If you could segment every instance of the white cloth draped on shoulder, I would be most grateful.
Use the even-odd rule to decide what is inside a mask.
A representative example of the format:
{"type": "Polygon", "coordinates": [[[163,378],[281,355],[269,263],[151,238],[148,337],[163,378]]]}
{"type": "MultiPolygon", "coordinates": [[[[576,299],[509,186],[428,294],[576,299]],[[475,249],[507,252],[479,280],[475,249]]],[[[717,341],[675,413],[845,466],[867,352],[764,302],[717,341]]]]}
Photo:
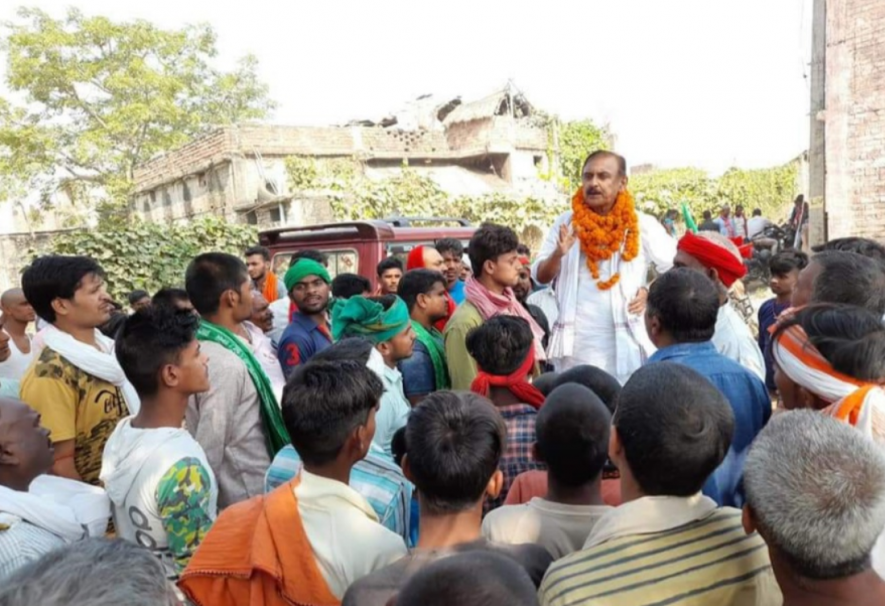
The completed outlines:
{"type": "MultiPolygon", "coordinates": [[[[86,373],[105,381],[119,388],[122,393],[130,413],[136,415],[140,408],[140,399],[135,389],[127,379],[114,353],[114,341],[95,330],[95,340],[101,351],[75,339],[69,334],[58,329],[53,325],[49,325],[42,330],[43,344],[56,352],[86,373]]],[[[35,356],[40,355],[35,352],[35,356]]]]}

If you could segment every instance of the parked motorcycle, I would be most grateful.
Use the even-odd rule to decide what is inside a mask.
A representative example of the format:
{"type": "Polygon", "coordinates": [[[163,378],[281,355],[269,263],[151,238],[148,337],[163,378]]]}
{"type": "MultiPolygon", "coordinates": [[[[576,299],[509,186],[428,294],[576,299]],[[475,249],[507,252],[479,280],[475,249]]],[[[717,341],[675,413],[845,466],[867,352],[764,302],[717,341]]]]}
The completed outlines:
{"type": "Polygon", "coordinates": [[[785,250],[790,250],[794,248],[796,232],[791,226],[786,223],[782,226],[770,225],[750,240],[753,245],[753,256],[745,261],[748,271],[744,281],[749,286],[754,281],[766,286],[770,280],[769,263],[773,255],[785,250]]]}

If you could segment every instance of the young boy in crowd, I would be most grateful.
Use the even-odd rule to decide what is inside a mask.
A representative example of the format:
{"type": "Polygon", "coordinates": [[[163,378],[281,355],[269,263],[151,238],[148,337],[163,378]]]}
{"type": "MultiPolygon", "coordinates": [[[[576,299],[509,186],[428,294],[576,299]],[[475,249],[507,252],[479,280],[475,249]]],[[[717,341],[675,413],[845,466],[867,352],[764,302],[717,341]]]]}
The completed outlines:
{"type": "Polygon", "coordinates": [[[383,389],[382,381],[367,367],[354,359],[334,362],[314,361],[296,369],[286,386],[282,413],[293,444],[303,463],[302,471],[290,482],[263,496],[258,496],[223,511],[181,577],[179,585],[194,603],[216,606],[311,604],[317,606],[338,605],[347,588],[355,581],[403,557],[407,552],[403,539],[379,524],[377,515],[367,501],[348,485],[353,466],[368,454],[375,428],[375,419],[383,389]]]}
{"type": "Polygon", "coordinates": [[[488,514],[483,523],[483,533],[489,540],[511,544],[534,543],[546,548],[556,560],[581,549],[588,535],[602,516],[612,509],[603,502],[601,490],[603,468],[607,459],[611,414],[601,400],[591,391],[582,385],[566,384],[557,388],[549,395],[536,420],[537,440],[534,449],[535,459],[548,465],[546,496],[521,505],[504,506],[488,514]]]}
{"type": "Polygon", "coordinates": [[[384,606],[418,571],[434,562],[454,554],[471,551],[493,552],[508,556],[524,567],[535,584],[539,583],[552,559],[546,550],[536,545],[509,546],[493,543],[481,537],[482,506],[485,496],[495,497],[501,491],[502,477],[498,463],[505,449],[506,429],[500,416],[488,400],[471,393],[442,391],[432,394],[412,411],[406,429],[407,452],[403,461],[405,474],[415,485],[419,495],[420,511],[420,530],[417,548],[408,556],[354,584],[345,597],[344,606],[384,606]]]}
{"type": "Polygon", "coordinates": [[[20,382],[21,399],[40,414],[43,426],[50,430],[54,446],[53,474],[94,485],[98,484],[103,452],[108,438],[120,420],[138,412],[139,400],[113,353],[114,342],[98,331],[111,317],[113,303],[107,292],[103,269],[91,257],[51,255],[36,259],[22,274],[22,289],[38,316],[49,323],[41,332],[44,346],[20,382]]]}
{"type": "Polygon", "coordinates": [[[716,502],[700,493],[705,481],[723,460],[729,448],[735,423],[731,407],[716,387],[691,368],[666,361],[648,365],[635,372],[621,391],[612,424],[609,455],[621,472],[623,504],[607,513],[594,527],[581,550],[556,562],[545,577],[539,593],[543,606],[602,604],[609,606],[633,606],[639,604],[715,604],[719,606],[780,606],[781,598],[762,539],[756,533],[747,535],[742,528],[740,510],[717,506],[716,502]]]}
{"type": "Polygon", "coordinates": [[[166,307],[151,307],[128,317],[117,338],[116,355],[127,377],[138,392],[142,405],[138,414],[121,421],[109,438],[104,452],[101,479],[112,501],[115,526],[119,537],[149,548],[163,562],[168,578],[177,578],[209,530],[216,516],[218,489],[214,475],[203,450],[183,426],[189,396],[209,390],[208,359],[196,337],[199,319],[191,313],[166,307]]]}
{"type": "Polygon", "coordinates": [[[534,446],[536,439],[536,418],[538,410],[544,402],[544,395],[528,381],[535,367],[533,335],[528,323],[521,318],[510,316],[499,316],[491,319],[467,335],[467,349],[476,361],[479,372],[471,387],[472,391],[490,399],[505,420],[508,435],[507,449],[500,462],[504,482],[500,494],[490,499],[486,510],[493,509],[503,504],[511,485],[519,474],[534,469],[543,469],[544,465],[534,458],[534,446]]]}
{"type": "Polygon", "coordinates": [[[786,309],[790,307],[793,291],[797,284],[800,272],[808,265],[809,258],[805,252],[789,250],[775,254],[769,262],[769,267],[771,276],[769,284],[772,292],[775,296],[762,304],[758,312],[758,343],[764,358],[766,375],[764,380],[769,392],[775,392],[777,388],[774,381],[774,363],[770,348],[770,327],[774,325],[777,319],[786,309]]]}
{"type": "Polygon", "coordinates": [[[386,295],[396,295],[398,291],[398,287],[404,272],[404,267],[403,263],[399,258],[390,256],[384,259],[377,265],[377,274],[379,285],[379,293],[381,296],[386,295]]]}

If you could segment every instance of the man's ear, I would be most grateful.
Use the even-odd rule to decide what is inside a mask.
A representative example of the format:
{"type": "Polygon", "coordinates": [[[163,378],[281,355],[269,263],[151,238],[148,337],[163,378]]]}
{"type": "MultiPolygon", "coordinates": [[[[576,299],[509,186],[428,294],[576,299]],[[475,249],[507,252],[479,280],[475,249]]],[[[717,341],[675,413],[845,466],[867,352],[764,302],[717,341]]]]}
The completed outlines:
{"type": "Polygon", "coordinates": [[[426,308],[427,302],[427,295],[422,293],[423,294],[418,294],[416,298],[416,305],[423,310],[424,309],[426,308]]]}
{"type": "Polygon", "coordinates": [[[612,425],[610,432],[610,437],[608,449],[608,455],[610,460],[616,465],[623,457],[623,447],[617,429],[612,425]]]}
{"type": "Polygon", "coordinates": [[[15,467],[19,465],[20,461],[19,457],[9,450],[6,445],[0,444],[0,466],[4,466],[15,467]]]}
{"type": "Polygon", "coordinates": [[[499,469],[495,471],[490,479],[486,489],[486,495],[491,499],[495,499],[500,495],[503,488],[504,481],[503,472],[499,469]]]}
{"type": "Polygon", "coordinates": [[[384,356],[388,356],[392,354],[392,347],[390,341],[386,341],[381,343],[376,346],[378,351],[384,356]]]}
{"type": "Polygon", "coordinates": [[[179,367],[173,364],[166,364],[160,368],[159,378],[163,386],[170,388],[174,388],[178,386],[180,382],[180,371],[179,367]]]}
{"type": "Polygon", "coordinates": [[[648,307],[646,309],[646,324],[647,330],[649,337],[653,339],[661,334],[661,325],[659,317],[651,314],[648,307]]]}
{"type": "Polygon", "coordinates": [[[405,454],[401,461],[401,467],[404,476],[410,483],[415,484],[413,475],[411,471],[410,462],[407,454],[405,454]]]}
{"type": "Polygon", "coordinates": [[[532,444],[532,451],[531,455],[534,460],[540,463],[544,463],[545,462],[542,455],[539,443],[537,441],[532,444]]]}
{"type": "Polygon", "coordinates": [[[58,316],[68,316],[70,309],[70,303],[68,300],[57,297],[51,301],[51,306],[57,317],[58,316]]]}
{"type": "Polygon", "coordinates": [[[758,530],[754,515],[749,506],[745,504],[742,509],[742,525],[747,535],[752,534],[758,530]]]}

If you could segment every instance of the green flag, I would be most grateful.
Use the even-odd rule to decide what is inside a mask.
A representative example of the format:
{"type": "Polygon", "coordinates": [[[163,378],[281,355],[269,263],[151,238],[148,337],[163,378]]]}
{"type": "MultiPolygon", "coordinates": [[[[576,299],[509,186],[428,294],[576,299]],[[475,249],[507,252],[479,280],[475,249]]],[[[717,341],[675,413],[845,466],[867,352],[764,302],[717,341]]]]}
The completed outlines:
{"type": "Polygon", "coordinates": [[[690,211],[686,202],[682,202],[682,208],[683,218],[686,225],[686,229],[696,234],[698,231],[698,227],[690,211]]]}

